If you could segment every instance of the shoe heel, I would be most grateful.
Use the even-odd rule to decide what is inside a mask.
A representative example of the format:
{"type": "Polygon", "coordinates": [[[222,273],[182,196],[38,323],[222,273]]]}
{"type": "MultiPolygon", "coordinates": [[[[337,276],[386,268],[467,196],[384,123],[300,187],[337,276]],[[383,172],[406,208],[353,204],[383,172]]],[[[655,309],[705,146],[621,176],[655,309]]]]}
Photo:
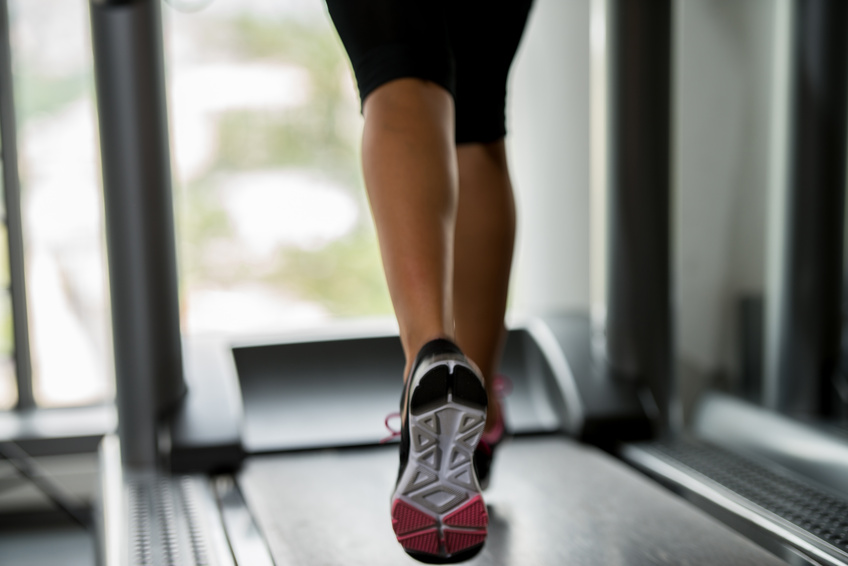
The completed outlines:
{"type": "Polygon", "coordinates": [[[452,397],[454,401],[477,409],[486,410],[488,403],[488,397],[484,386],[479,377],[469,368],[462,366],[456,366],[451,377],[453,378],[452,388],[452,397]]]}
{"type": "Polygon", "coordinates": [[[420,561],[428,563],[451,563],[466,560],[479,552],[487,536],[488,517],[473,464],[475,449],[482,435],[486,417],[487,397],[482,381],[459,354],[456,358],[436,360],[408,381],[408,443],[407,464],[399,475],[392,502],[392,524],[398,541],[407,553],[420,561]]]}
{"type": "Polygon", "coordinates": [[[417,385],[415,385],[411,396],[409,408],[412,415],[418,415],[426,412],[437,406],[441,406],[447,403],[448,398],[450,375],[448,366],[437,366],[428,371],[419,381],[417,385]]]}

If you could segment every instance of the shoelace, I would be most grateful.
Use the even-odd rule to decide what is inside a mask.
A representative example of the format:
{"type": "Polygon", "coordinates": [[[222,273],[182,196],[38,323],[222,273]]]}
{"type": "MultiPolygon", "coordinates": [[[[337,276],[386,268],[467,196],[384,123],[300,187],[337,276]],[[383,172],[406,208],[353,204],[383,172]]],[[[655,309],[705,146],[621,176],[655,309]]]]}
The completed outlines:
{"type": "MultiPolygon", "coordinates": [[[[493,388],[499,401],[503,401],[504,398],[511,394],[513,387],[511,380],[502,374],[498,374],[494,377],[493,388]]],[[[388,422],[395,418],[401,418],[400,412],[393,412],[386,416],[384,420],[384,425],[390,434],[379,441],[381,445],[402,436],[402,429],[395,430],[388,422]]]]}
{"type": "Polygon", "coordinates": [[[395,430],[390,426],[389,421],[394,418],[401,418],[401,412],[393,412],[386,416],[384,423],[386,429],[391,433],[386,437],[380,440],[381,445],[401,436],[402,434],[402,429],[395,430]]]}
{"type": "Polygon", "coordinates": [[[493,388],[499,401],[501,401],[511,394],[513,390],[513,384],[509,378],[501,374],[497,374],[494,378],[493,383],[493,388]]]}

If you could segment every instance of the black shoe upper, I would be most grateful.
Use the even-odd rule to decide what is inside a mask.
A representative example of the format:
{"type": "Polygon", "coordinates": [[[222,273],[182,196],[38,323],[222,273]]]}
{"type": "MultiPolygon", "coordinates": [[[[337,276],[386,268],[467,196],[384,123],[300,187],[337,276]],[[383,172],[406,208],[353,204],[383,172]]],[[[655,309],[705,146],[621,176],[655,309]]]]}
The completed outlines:
{"type": "Polygon", "coordinates": [[[398,482],[402,476],[408,463],[410,445],[409,418],[409,413],[411,393],[409,390],[412,383],[412,378],[421,364],[427,359],[438,355],[453,354],[463,355],[459,347],[449,340],[445,339],[435,339],[425,344],[419,351],[409,373],[406,378],[401,397],[400,404],[402,422],[400,444],[398,482]]]}

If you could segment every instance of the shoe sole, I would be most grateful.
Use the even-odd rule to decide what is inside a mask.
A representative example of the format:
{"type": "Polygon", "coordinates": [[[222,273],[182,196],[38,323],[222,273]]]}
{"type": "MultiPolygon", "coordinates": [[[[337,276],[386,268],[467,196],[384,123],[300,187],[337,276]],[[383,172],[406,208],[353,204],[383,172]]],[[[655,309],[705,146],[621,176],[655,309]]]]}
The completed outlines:
{"type": "Polygon", "coordinates": [[[486,419],[486,393],[481,381],[468,366],[454,361],[439,361],[428,367],[413,385],[409,403],[410,447],[408,464],[392,498],[392,524],[398,540],[407,552],[418,560],[431,563],[449,563],[467,559],[479,552],[487,536],[488,517],[480,486],[473,465],[473,455],[482,434],[486,419]]]}

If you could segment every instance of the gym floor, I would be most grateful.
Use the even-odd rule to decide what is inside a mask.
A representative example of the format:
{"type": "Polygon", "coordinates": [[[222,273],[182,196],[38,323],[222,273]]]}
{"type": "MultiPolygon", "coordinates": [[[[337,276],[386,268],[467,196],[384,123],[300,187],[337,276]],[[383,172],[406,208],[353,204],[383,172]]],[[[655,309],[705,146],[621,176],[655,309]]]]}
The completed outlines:
{"type": "Polygon", "coordinates": [[[0,564],[7,566],[91,566],[96,565],[94,542],[91,535],[78,526],[63,524],[52,524],[43,526],[3,527],[0,531],[0,564]]]}

